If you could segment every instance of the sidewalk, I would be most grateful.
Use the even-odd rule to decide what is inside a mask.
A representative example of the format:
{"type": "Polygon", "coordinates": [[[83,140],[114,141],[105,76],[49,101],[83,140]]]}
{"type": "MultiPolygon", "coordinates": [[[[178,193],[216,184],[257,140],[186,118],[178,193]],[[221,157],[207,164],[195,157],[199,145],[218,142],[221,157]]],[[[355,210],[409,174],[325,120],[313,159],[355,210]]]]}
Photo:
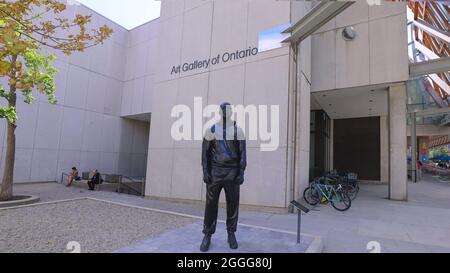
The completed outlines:
{"type": "MultiPolygon", "coordinates": [[[[338,212],[330,206],[322,205],[318,206],[302,217],[302,233],[321,236],[324,244],[323,252],[369,252],[366,245],[372,241],[380,242],[382,252],[450,252],[450,183],[435,182],[433,177],[425,175],[422,182],[414,184],[409,183],[409,202],[387,201],[387,185],[361,185],[361,190],[358,197],[347,212],[338,212]]],[[[203,203],[184,203],[145,199],[139,197],[108,192],[92,192],[78,188],[67,188],[59,184],[47,183],[30,185],[16,185],[16,194],[31,194],[40,196],[42,202],[83,197],[89,197],[138,206],[169,211],[203,217],[203,203]]],[[[297,216],[293,214],[267,213],[241,209],[240,214],[240,223],[294,232],[297,226],[297,216]]],[[[225,211],[222,207],[219,212],[219,219],[225,219],[225,211]]],[[[218,229],[217,233],[226,232],[218,229]]]]}

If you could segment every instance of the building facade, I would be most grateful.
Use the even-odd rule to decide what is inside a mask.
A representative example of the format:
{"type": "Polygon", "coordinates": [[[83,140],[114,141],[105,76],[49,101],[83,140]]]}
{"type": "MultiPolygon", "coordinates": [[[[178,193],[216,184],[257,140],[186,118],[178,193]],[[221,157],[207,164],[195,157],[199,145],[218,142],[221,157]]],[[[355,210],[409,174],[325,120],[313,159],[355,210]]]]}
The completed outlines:
{"type": "MultiPolygon", "coordinates": [[[[104,173],[119,173],[134,177],[146,177],[146,196],[171,199],[204,200],[205,186],[202,181],[201,156],[201,140],[173,140],[171,128],[175,120],[171,112],[176,105],[185,105],[193,109],[196,98],[201,98],[202,107],[227,101],[236,105],[279,105],[279,136],[277,149],[270,151],[261,151],[261,139],[247,142],[248,167],[241,191],[241,204],[285,208],[292,199],[299,198],[313,173],[338,168],[360,173],[361,179],[389,183],[389,197],[400,200],[406,200],[406,82],[409,78],[406,4],[399,2],[370,6],[363,0],[356,2],[297,45],[287,44],[268,50],[251,51],[260,47],[260,33],[284,25],[293,25],[311,11],[315,3],[310,1],[240,0],[164,0],[160,18],[129,31],[94,13],[94,24],[106,23],[114,29],[113,37],[103,45],[69,57],[59,55],[57,65],[60,70],[57,81],[58,106],[51,106],[41,97],[31,106],[19,108],[18,144],[15,182],[55,181],[73,166],[80,166],[81,171],[97,168],[104,173]],[[350,26],[357,35],[350,41],[343,38],[342,31],[350,26]],[[370,145],[366,153],[357,152],[370,145]]],[[[93,12],[82,6],[70,6],[68,12],[93,12]]],[[[5,131],[2,125],[1,138],[5,131]]]]}

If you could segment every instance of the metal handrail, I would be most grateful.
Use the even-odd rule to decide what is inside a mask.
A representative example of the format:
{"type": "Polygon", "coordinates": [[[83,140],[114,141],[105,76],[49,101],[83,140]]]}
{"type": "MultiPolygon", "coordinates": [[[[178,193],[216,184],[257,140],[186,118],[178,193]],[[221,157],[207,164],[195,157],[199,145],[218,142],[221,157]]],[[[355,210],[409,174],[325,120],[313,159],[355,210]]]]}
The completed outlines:
{"type": "Polygon", "coordinates": [[[70,174],[63,172],[62,173],[60,183],[63,184],[64,178],[64,176],[69,177],[70,175],[70,174]]]}
{"type": "Polygon", "coordinates": [[[123,184],[129,191],[130,189],[136,193],[140,194],[141,196],[145,196],[145,177],[138,181],[128,176],[122,175],[120,177],[118,188],[118,193],[120,193],[120,188],[123,184]],[[132,187],[123,183],[123,178],[125,178],[129,180],[133,183],[142,183],[141,188],[141,192],[140,192],[132,187]]]}

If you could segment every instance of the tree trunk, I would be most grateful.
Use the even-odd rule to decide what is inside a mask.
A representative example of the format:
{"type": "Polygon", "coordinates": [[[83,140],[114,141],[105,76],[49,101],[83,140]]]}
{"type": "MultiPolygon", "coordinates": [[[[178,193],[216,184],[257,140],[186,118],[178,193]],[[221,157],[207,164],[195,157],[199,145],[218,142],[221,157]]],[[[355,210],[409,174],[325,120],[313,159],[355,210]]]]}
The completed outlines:
{"type": "MultiPolygon", "coordinates": [[[[15,134],[16,124],[7,121],[7,147],[4,168],[2,183],[0,191],[0,201],[7,201],[12,199],[13,195],[13,181],[14,171],[15,157],[16,139],[15,134]]],[[[8,100],[9,107],[16,107],[16,89],[15,85],[10,85],[10,96],[8,100]]],[[[12,58],[13,67],[12,72],[12,77],[15,77],[15,63],[17,59],[17,55],[12,58]]]]}
{"type": "Polygon", "coordinates": [[[7,201],[11,199],[13,195],[13,177],[14,173],[15,153],[16,140],[15,137],[15,131],[16,125],[8,122],[7,129],[7,147],[5,160],[3,177],[2,182],[0,194],[0,201],[7,201]]]}

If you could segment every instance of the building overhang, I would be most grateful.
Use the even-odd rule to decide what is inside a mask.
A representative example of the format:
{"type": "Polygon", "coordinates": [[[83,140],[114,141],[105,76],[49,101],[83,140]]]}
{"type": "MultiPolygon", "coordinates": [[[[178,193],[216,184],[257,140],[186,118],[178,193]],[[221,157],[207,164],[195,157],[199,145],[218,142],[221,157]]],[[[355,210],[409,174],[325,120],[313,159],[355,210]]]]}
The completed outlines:
{"type": "Polygon", "coordinates": [[[292,26],[282,32],[285,33],[289,33],[290,37],[282,41],[284,43],[298,43],[305,39],[329,21],[335,17],[339,14],[344,10],[354,3],[353,1],[321,1],[309,12],[296,23],[292,26]]]}
{"type": "Polygon", "coordinates": [[[448,72],[450,69],[450,57],[442,57],[440,58],[434,59],[432,60],[415,63],[410,64],[409,67],[410,72],[409,73],[411,78],[436,73],[448,72]]]}
{"type": "Polygon", "coordinates": [[[437,115],[450,114],[450,110],[449,107],[444,107],[446,108],[431,108],[423,110],[415,110],[411,112],[409,112],[410,114],[414,113],[416,117],[422,117],[433,116],[437,115]]]}

